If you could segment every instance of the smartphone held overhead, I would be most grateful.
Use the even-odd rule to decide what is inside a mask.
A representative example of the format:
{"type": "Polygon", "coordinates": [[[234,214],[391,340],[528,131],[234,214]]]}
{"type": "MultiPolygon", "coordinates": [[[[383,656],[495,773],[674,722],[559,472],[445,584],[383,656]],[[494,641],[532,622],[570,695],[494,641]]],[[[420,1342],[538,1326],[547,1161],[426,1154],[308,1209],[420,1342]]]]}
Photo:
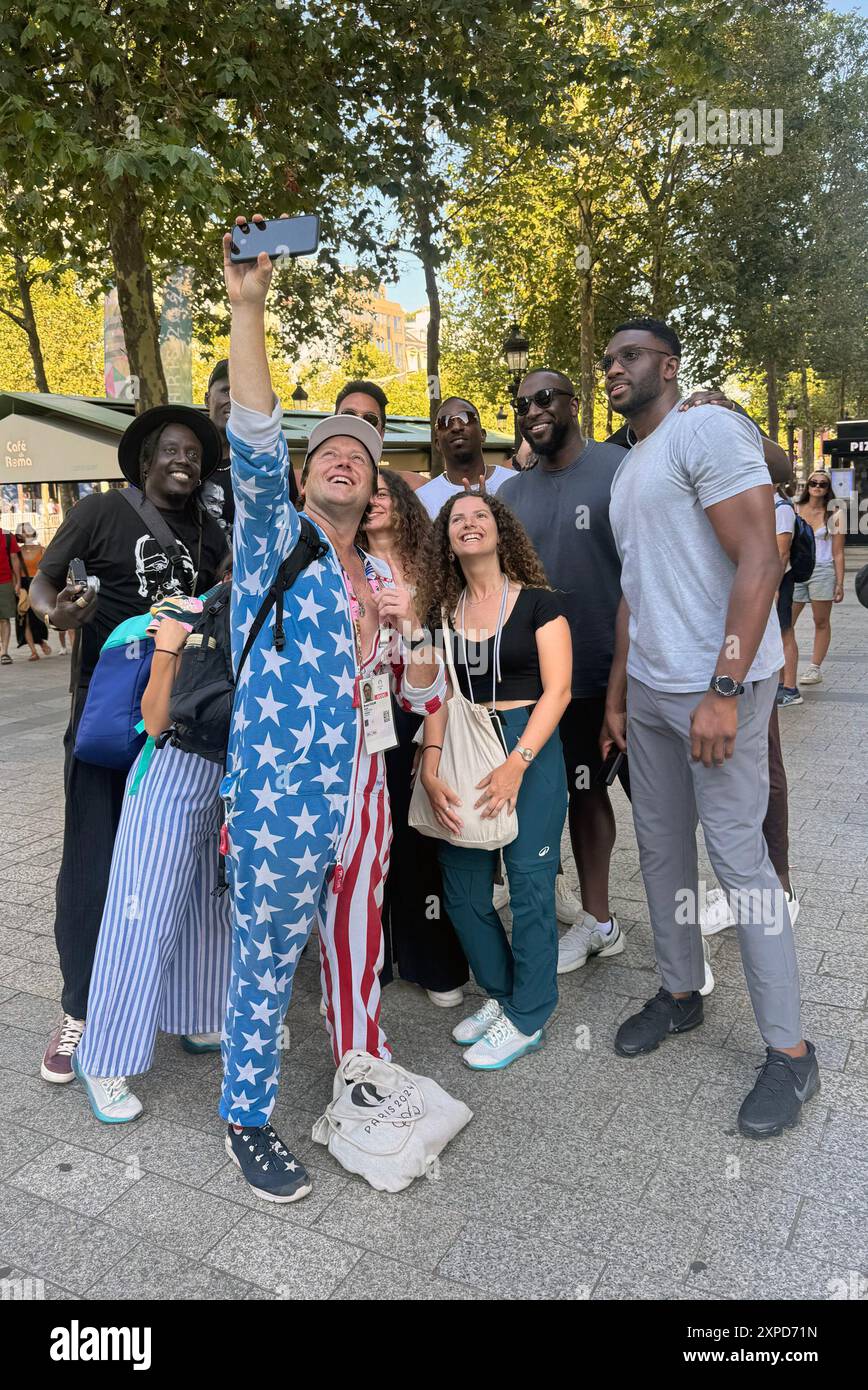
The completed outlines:
{"type": "Polygon", "coordinates": [[[230,260],[235,264],[255,261],[261,252],[266,252],[272,259],[313,255],[318,249],[320,230],[320,218],[316,215],[303,215],[298,217],[267,220],[251,220],[231,228],[232,242],[230,249],[230,260]]]}

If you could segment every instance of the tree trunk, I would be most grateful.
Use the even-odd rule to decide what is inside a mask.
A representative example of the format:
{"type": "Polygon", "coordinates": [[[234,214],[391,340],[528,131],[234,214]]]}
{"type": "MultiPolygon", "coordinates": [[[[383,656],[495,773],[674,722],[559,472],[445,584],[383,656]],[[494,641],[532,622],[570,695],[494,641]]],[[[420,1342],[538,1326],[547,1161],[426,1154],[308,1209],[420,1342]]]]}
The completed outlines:
{"type": "Polygon", "coordinates": [[[417,213],[420,253],[430,314],[426,342],[426,368],[429,403],[429,413],[431,444],[431,477],[443,471],[443,460],[437,447],[435,422],[440,408],[442,397],[439,373],[440,361],[440,343],[441,309],[434,251],[432,243],[431,222],[427,209],[421,208],[417,213]]]}
{"type": "Polygon", "coordinates": [[[168,404],[168,391],[159,348],[160,323],[154,300],[153,280],[147,258],[141,223],[141,204],[129,181],[125,179],[115,190],[109,203],[108,226],[118,294],[118,301],[131,377],[130,395],[136,402],[137,414],[156,405],[168,404]]]}
{"type": "Polygon", "coordinates": [[[846,402],[846,385],[847,383],[846,372],[842,372],[840,388],[838,418],[839,420],[844,418],[846,402]]]}
{"type": "Polygon", "coordinates": [[[802,432],[802,460],[807,470],[807,477],[813,468],[814,464],[815,432],[808,387],[807,368],[803,361],[801,368],[802,413],[805,422],[802,432]]]}
{"type": "Polygon", "coordinates": [[[777,442],[780,428],[778,395],[777,366],[773,359],[768,359],[766,365],[767,415],[767,427],[770,438],[777,442]]]}
{"type": "Polygon", "coordinates": [[[583,432],[587,438],[594,438],[595,356],[595,312],[594,297],[592,224],[589,208],[579,202],[580,240],[582,245],[588,248],[587,269],[579,271],[580,303],[580,379],[579,386],[580,424],[583,432]]]}
{"type": "Polygon", "coordinates": [[[31,283],[28,278],[26,265],[20,258],[14,257],[15,278],[22,308],[21,325],[27,336],[37,389],[40,393],[49,393],[50,389],[46,375],[42,351],[31,296],[31,283]]]}
{"type": "Polygon", "coordinates": [[[583,433],[588,438],[594,438],[594,404],[595,390],[594,345],[595,323],[593,273],[590,268],[581,280],[580,339],[580,422],[583,433]]]}

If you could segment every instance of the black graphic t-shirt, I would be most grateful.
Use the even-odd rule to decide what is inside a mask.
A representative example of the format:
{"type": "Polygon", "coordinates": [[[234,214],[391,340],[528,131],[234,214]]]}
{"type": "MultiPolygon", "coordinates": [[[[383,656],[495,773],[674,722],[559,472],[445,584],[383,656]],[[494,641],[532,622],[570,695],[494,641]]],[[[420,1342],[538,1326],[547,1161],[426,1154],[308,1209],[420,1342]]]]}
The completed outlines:
{"type": "Polygon", "coordinates": [[[207,515],[202,518],[200,554],[200,528],[192,507],[177,512],[160,509],[160,514],[180,542],[181,552],[174,566],[118,489],[84,497],[73,507],[43,556],[39,568],[59,590],[65,587],[69,563],[74,557],[83,560],[88,574],[101,580],[95,617],[79,630],[80,665],[76,684],[87,685],[105,639],[122,620],[145,612],[161,597],[171,593],[202,593],[216,582],[216,572],[227,552],[227,539],[218,521],[207,515]]]}
{"type": "MultiPolygon", "coordinates": [[[[200,491],[201,500],[205,509],[223,528],[231,540],[235,511],[235,502],[232,489],[230,464],[227,464],[216,469],[202,485],[200,491]]],[[[298,496],[298,490],[293,470],[290,467],[288,484],[290,501],[294,506],[298,496]]]]}
{"type": "Polygon", "coordinates": [[[230,468],[229,463],[215,470],[201,486],[200,495],[205,510],[218,522],[231,539],[235,510],[235,503],[231,483],[230,468]]]}

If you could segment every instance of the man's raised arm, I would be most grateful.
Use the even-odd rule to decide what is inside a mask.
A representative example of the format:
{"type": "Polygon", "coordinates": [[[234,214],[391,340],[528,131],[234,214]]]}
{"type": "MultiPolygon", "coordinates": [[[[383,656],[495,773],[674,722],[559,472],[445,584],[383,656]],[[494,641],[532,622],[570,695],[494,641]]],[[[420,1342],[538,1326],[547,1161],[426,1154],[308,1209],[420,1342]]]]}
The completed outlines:
{"type": "Polygon", "coordinates": [[[233,605],[239,616],[233,623],[233,643],[239,645],[284,556],[290,551],[299,534],[300,521],[289,495],[290,460],[282,428],[282,411],[272,389],[265,339],[265,306],[272,275],[271,260],[263,252],[256,262],[235,265],[230,261],[231,233],[224,237],[224,275],[231,308],[230,354],[231,410],[226,432],[230,447],[232,485],[236,503],[233,548],[233,605]]]}
{"type": "MultiPolygon", "coordinates": [[[[233,402],[269,417],[274,409],[274,394],[271,382],[265,339],[265,304],[272,276],[272,265],[269,256],[261,252],[256,262],[233,264],[230,258],[232,234],[227,232],[223,239],[225,281],[231,308],[231,325],[229,367],[233,402]]],[[[247,219],[239,216],[235,222],[242,226],[247,219]]],[[[259,215],[255,215],[253,221],[262,220],[259,215]]]]}

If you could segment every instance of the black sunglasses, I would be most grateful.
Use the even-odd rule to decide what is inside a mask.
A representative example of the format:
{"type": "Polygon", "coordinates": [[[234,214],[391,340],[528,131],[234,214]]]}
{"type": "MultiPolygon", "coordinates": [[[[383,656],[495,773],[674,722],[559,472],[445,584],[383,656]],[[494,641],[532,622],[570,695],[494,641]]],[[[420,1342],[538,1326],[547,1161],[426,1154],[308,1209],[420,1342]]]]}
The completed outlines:
{"type": "Polygon", "coordinates": [[[358,412],[352,409],[342,409],[340,413],[364,420],[373,426],[378,431],[382,423],[381,417],[371,412],[358,412]]]}
{"type": "Polygon", "coordinates": [[[513,399],[512,406],[519,417],[526,415],[532,402],[540,408],[546,408],[551,405],[555,395],[560,394],[573,398],[573,393],[561,388],[542,388],[528,396],[519,396],[513,399]]]}
{"type": "Polygon", "coordinates": [[[808,485],[809,488],[814,488],[824,490],[829,490],[831,484],[826,480],[809,480],[808,485]]]}
{"type": "Polygon", "coordinates": [[[454,424],[466,425],[474,421],[478,418],[474,412],[470,411],[461,411],[453,414],[437,417],[436,424],[437,429],[443,431],[447,430],[454,424]]]}

